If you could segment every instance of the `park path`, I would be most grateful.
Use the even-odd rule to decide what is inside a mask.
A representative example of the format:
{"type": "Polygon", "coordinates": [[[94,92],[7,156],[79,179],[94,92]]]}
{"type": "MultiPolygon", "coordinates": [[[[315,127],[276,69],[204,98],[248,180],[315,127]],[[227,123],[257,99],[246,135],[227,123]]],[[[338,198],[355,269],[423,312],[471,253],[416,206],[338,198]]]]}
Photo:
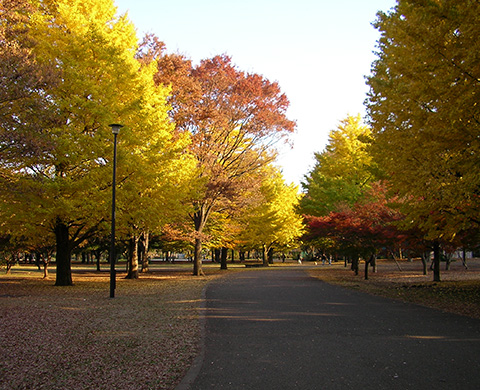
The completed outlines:
{"type": "Polygon", "coordinates": [[[204,348],[201,354],[177,390],[237,389],[433,389],[480,389],[480,321],[410,304],[406,304],[327,284],[310,277],[303,268],[290,268],[255,270],[231,274],[210,284],[206,292],[204,348]]]}

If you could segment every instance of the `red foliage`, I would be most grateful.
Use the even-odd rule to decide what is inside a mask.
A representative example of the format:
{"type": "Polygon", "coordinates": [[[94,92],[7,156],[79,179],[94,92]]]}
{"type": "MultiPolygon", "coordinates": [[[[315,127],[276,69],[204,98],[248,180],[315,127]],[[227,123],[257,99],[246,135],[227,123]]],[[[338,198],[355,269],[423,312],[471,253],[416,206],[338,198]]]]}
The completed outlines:
{"type": "Polygon", "coordinates": [[[347,253],[354,253],[367,256],[383,248],[393,248],[407,239],[407,233],[400,231],[394,224],[402,218],[401,214],[388,206],[385,188],[377,182],[371,189],[364,200],[354,205],[354,207],[330,213],[328,216],[320,217],[306,216],[308,232],[305,238],[310,241],[319,238],[329,238],[333,240],[340,251],[347,253]]]}

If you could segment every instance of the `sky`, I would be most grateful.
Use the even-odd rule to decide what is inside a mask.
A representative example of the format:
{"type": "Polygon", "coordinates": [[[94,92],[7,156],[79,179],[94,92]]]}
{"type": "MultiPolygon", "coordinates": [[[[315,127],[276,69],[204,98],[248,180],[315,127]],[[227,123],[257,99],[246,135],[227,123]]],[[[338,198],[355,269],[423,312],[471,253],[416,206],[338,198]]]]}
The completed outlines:
{"type": "Polygon", "coordinates": [[[184,54],[196,64],[202,60],[220,54],[228,54],[239,70],[260,74],[272,82],[277,81],[290,102],[288,117],[297,122],[296,132],[290,138],[292,146],[280,145],[277,164],[281,169],[286,182],[299,185],[314,166],[314,153],[324,151],[330,131],[336,129],[340,121],[350,115],[365,114],[364,102],[368,88],[365,83],[365,77],[370,73],[379,34],[372,25],[379,10],[386,12],[396,5],[396,0],[114,0],[120,14],[127,12],[130,20],[135,24],[139,39],[146,33],[153,33],[166,44],[167,52],[184,54]]]}

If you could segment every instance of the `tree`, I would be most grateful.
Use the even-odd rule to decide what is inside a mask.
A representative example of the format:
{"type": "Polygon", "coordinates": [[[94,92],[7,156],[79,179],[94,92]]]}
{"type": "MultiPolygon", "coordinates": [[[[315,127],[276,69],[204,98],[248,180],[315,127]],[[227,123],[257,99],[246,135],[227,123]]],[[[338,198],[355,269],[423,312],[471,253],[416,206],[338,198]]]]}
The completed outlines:
{"type": "Polygon", "coordinates": [[[301,217],[297,212],[298,204],[300,196],[296,185],[286,185],[280,172],[274,170],[271,174],[267,175],[260,190],[261,196],[256,203],[250,206],[248,210],[241,215],[240,224],[242,228],[240,235],[240,240],[245,246],[262,250],[263,256],[263,262],[266,266],[273,261],[272,257],[274,249],[281,249],[291,247],[296,240],[303,234],[303,221],[301,217]]]}
{"type": "MultiPolygon", "coordinates": [[[[375,26],[381,33],[378,48],[377,58],[372,67],[372,75],[367,79],[370,87],[367,105],[374,137],[373,152],[376,160],[391,180],[392,192],[404,197],[403,212],[432,240],[449,240],[463,230],[478,228],[480,204],[479,144],[480,108],[478,104],[478,90],[480,82],[480,69],[478,60],[480,25],[479,21],[480,5],[479,1],[461,0],[428,1],[399,0],[396,7],[390,13],[379,13],[375,26]]],[[[439,281],[440,273],[435,273],[434,279],[439,281]]]]}
{"type": "Polygon", "coordinates": [[[59,75],[51,67],[38,63],[33,52],[37,42],[31,37],[28,25],[29,16],[35,12],[35,8],[31,2],[14,0],[2,0],[0,18],[0,55],[2,59],[0,63],[0,150],[1,156],[32,155],[46,146],[40,143],[41,139],[31,137],[27,130],[32,127],[40,132],[46,118],[42,114],[49,105],[44,93],[45,89],[56,84],[59,75]]]}
{"type": "Polygon", "coordinates": [[[360,115],[355,117],[349,116],[341,121],[337,129],[330,132],[328,144],[323,152],[315,154],[316,163],[312,171],[306,176],[302,185],[305,195],[299,204],[303,214],[321,216],[346,205],[351,206],[358,201],[368,188],[373,178],[371,157],[366,149],[368,136],[370,135],[370,129],[362,123],[360,115]]]}
{"type": "MultiPolygon", "coordinates": [[[[119,139],[119,187],[130,185],[128,190],[137,194],[140,188],[145,189],[147,177],[153,179],[150,173],[138,177],[152,165],[157,169],[163,162],[173,170],[169,162],[182,148],[187,140],[173,137],[173,127],[168,121],[166,101],[168,90],[154,85],[153,78],[157,66],[143,66],[135,58],[137,43],[134,27],[124,15],[117,18],[112,0],[58,1],[42,2],[40,10],[29,15],[28,34],[36,42],[31,52],[41,66],[54,68],[61,77],[57,84],[42,91],[51,107],[45,112],[51,124],[39,130],[23,121],[22,126],[30,137],[45,147],[33,155],[2,156],[2,163],[10,175],[1,177],[1,190],[11,194],[11,202],[2,204],[3,211],[18,222],[25,221],[36,225],[39,235],[54,232],[56,239],[57,285],[72,285],[70,255],[73,248],[94,235],[99,226],[108,218],[111,178],[112,137],[108,124],[120,120],[126,124],[119,139]]],[[[119,199],[120,206],[135,208],[135,202],[123,192],[119,199]]],[[[16,116],[18,112],[11,109],[10,115],[16,116]]]]}
{"type": "Polygon", "coordinates": [[[197,67],[189,68],[190,62],[175,56],[168,58],[169,71],[160,71],[157,80],[162,83],[172,84],[174,98],[172,115],[178,128],[192,135],[191,151],[196,158],[198,171],[195,181],[191,183],[192,192],[191,203],[193,207],[190,216],[195,229],[194,276],[202,273],[201,263],[202,235],[212,212],[224,209],[230,209],[247,193],[246,189],[251,180],[251,174],[272,161],[274,156],[272,147],[278,139],[294,130],[295,123],[286,117],[286,112],[289,102],[285,95],[281,93],[279,86],[256,74],[248,74],[237,69],[228,56],[223,55],[202,61],[197,67]],[[182,86],[186,87],[181,93],[182,86]]]}
{"type": "Polygon", "coordinates": [[[359,257],[363,257],[365,261],[365,278],[368,279],[368,267],[370,262],[374,261],[375,257],[380,249],[387,249],[393,252],[396,247],[406,240],[407,234],[397,228],[396,223],[403,219],[403,215],[389,206],[385,187],[380,183],[374,183],[369,191],[362,200],[356,203],[353,207],[333,212],[327,216],[319,217],[308,216],[306,220],[308,228],[305,239],[309,241],[321,238],[332,240],[331,244],[337,251],[352,258],[352,268],[358,275],[358,267],[359,257]]]}

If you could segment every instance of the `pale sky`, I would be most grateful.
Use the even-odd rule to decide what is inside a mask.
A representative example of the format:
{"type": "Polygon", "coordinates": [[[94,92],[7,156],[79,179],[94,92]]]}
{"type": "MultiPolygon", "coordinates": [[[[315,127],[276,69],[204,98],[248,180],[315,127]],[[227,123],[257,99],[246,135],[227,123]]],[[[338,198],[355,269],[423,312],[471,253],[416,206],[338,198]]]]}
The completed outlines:
{"type": "Polygon", "coordinates": [[[219,54],[228,54],[240,70],[260,74],[272,81],[277,81],[290,101],[289,118],[297,121],[297,132],[290,137],[294,148],[282,148],[278,162],[287,183],[300,184],[304,176],[313,168],[314,160],[313,154],[324,149],[330,131],[337,128],[339,121],[349,115],[365,114],[364,101],[368,90],[364,77],[369,74],[379,33],[371,26],[378,10],[387,11],[397,4],[395,0],[114,0],[120,14],[128,11],[129,18],[136,26],[139,38],[146,33],[153,33],[166,44],[167,52],[180,52],[197,63],[202,59],[209,58],[219,54]]]}

